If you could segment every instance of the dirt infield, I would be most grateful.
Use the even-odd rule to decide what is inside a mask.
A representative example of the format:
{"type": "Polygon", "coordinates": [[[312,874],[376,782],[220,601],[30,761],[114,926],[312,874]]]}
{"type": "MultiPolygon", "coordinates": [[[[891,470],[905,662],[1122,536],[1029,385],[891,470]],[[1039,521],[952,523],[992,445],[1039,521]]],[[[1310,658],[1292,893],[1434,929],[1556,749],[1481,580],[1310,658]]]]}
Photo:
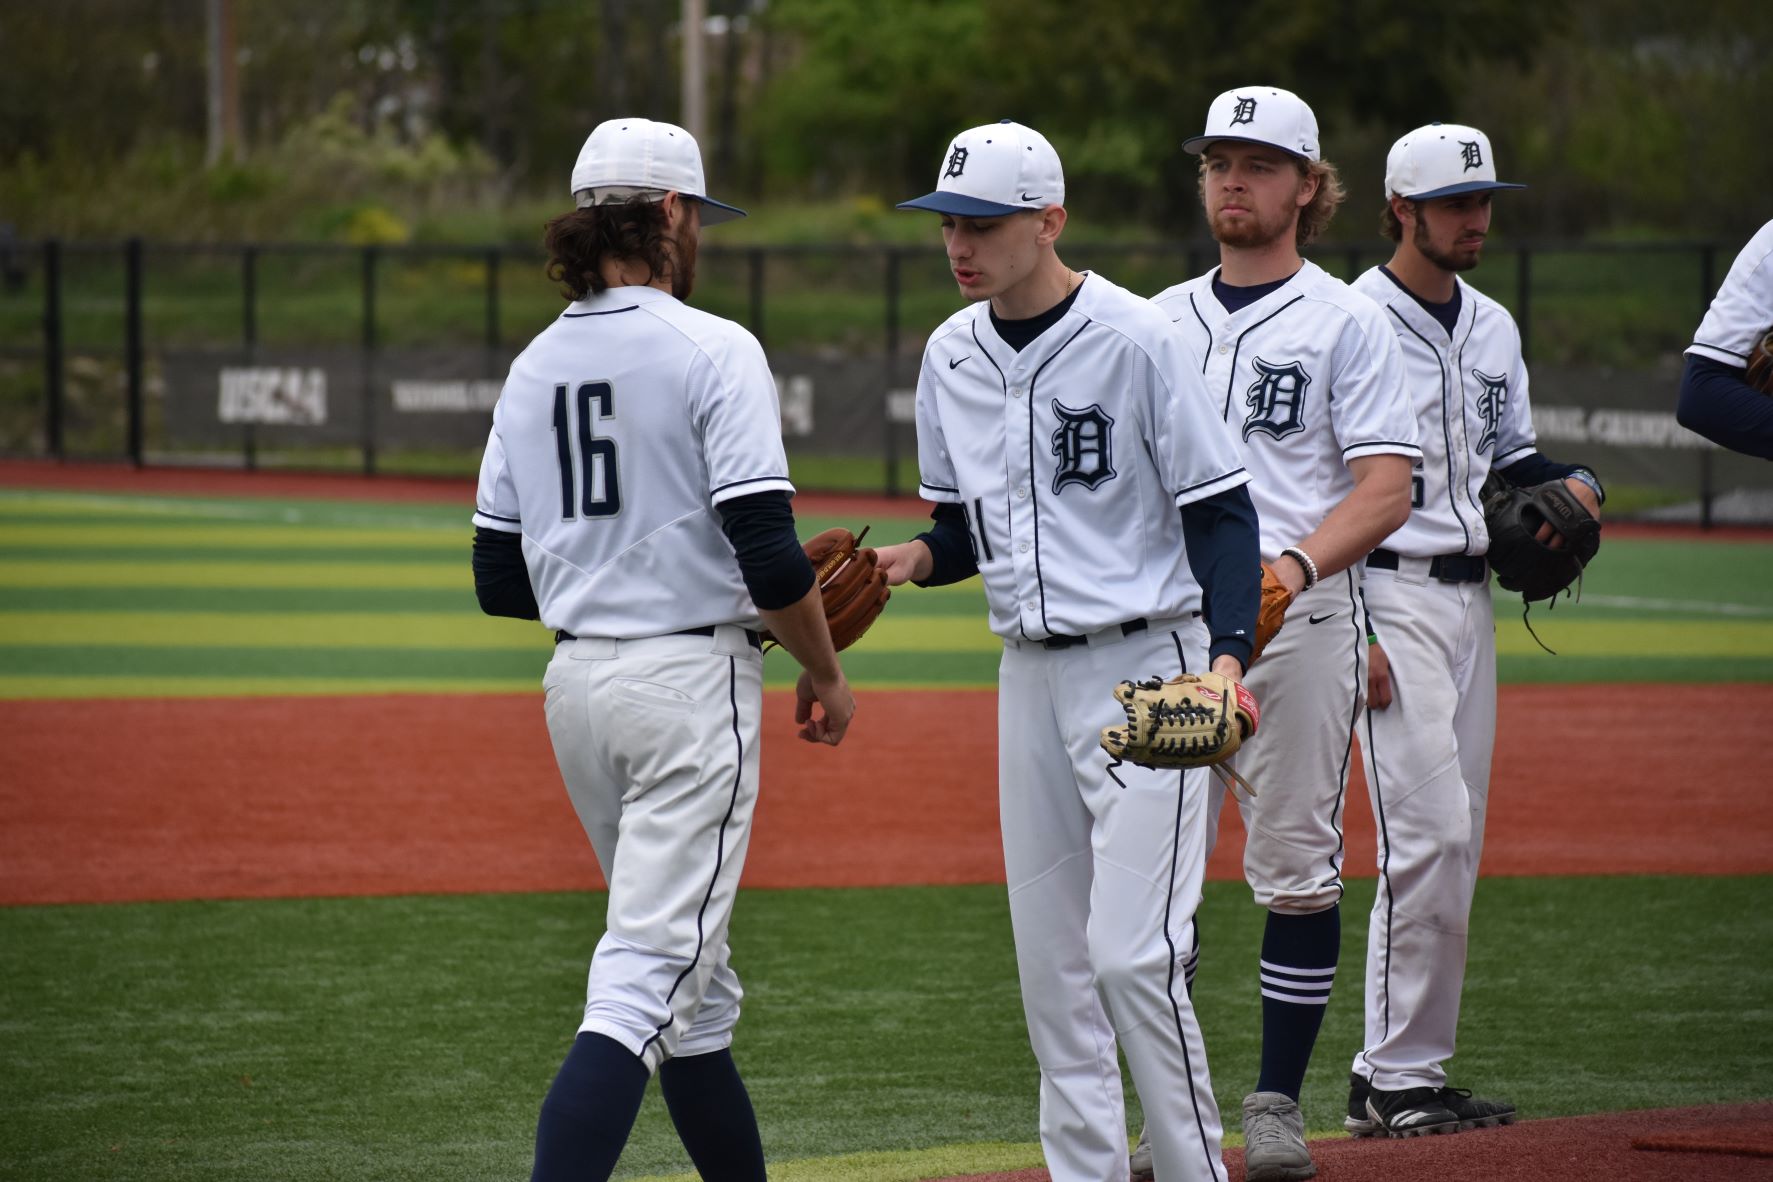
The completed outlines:
{"type": "MultiPolygon", "coordinates": [[[[572,889],[602,885],[553,763],[538,695],[8,701],[8,741],[0,747],[0,904],[572,889]]],[[[1773,765],[1773,685],[1684,686],[1685,706],[1734,743],[1705,746],[1626,741],[1666,732],[1665,704],[1629,686],[1504,686],[1500,702],[1501,729],[1485,855],[1486,875],[1773,872],[1773,810],[1765,805],[1763,768],[1773,765]],[[1576,733],[1620,736],[1572,757],[1564,737],[1576,733]]],[[[794,741],[787,693],[767,695],[763,795],[745,880],[753,888],[1000,882],[993,741],[976,724],[995,717],[989,691],[864,692],[864,713],[840,752],[794,741]]],[[[1349,873],[1374,874],[1373,828],[1363,786],[1355,787],[1348,812],[1349,873]]],[[[1209,876],[1239,877],[1243,830],[1228,812],[1209,876]]]]}
{"type": "MultiPolygon", "coordinates": [[[[1335,1139],[1311,1142],[1320,1182],[1572,1182],[1606,1179],[1610,1182],[1685,1182],[1712,1178],[1744,1182],[1773,1181],[1773,1102],[1686,1109],[1670,1109],[1526,1122],[1504,1128],[1394,1141],[1335,1139]]],[[[945,1179],[941,1182],[1049,1182],[1046,1169],[945,1179]]],[[[1225,1152],[1230,1182],[1244,1182],[1243,1151],[1235,1149],[1225,1152]]]]}

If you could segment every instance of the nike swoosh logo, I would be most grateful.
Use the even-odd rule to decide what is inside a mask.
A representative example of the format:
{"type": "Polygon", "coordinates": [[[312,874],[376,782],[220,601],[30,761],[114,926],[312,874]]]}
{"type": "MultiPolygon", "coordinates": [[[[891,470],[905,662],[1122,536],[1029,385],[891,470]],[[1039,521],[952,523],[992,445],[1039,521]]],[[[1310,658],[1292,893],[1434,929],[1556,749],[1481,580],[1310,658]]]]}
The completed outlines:
{"type": "Polygon", "coordinates": [[[1033,196],[1023,193],[1021,196],[1021,200],[1026,201],[1034,201],[1043,199],[1039,196],[1033,196]]]}
{"type": "Polygon", "coordinates": [[[966,355],[961,358],[950,360],[948,364],[951,371],[966,360],[970,359],[970,355],[966,355]]]}
{"type": "Polygon", "coordinates": [[[1315,615],[1308,616],[1308,623],[1314,625],[1321,623],[1332,618],[1339,613],[1331,612],[1321,616],[1315,615]]]}

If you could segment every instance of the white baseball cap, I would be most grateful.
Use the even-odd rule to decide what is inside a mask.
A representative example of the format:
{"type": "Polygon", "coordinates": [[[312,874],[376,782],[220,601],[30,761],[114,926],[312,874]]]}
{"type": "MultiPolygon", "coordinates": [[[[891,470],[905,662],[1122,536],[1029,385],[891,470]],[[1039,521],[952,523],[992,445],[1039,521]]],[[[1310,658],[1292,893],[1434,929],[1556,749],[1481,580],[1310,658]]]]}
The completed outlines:
{"type": "Polygon", "coordinates": [[[946,150],[934,193],[898,204],[897,208],[927,210],[963,217],[992,217],[1064,204],[1064,178],[1059,156],[1046,138],[1032,128],[1007,120],[972,128],[957,135],[946,150]]]}
{"type": "Polygon", "coordinates": [[[581,149],[572,172],[571,186],[578,208],[621,202],[640,194],[658,200],[671,191],[702,202],[701,223],[708,226],[746,216],[743,210],[707,197],[701,154],[695,139],[683,127],[636,117],[607,120],[595,128],[581,149]]]}
{"type": "Polygon", "coordinates": [[[1320,159],[1318,124],[1310,107],[1293,92],[1271,86],[1249,86],[1226,91],[1215,98],[1209,108],[1205,132],[1183,141],[1183,151],[1199,155],[1217,140],[1232,140],[1272,146],[1304,159],[1315,161],[1320,159]]]}
{"type": "Polygon", "coordinates": [[[1397,140],[1388,153],[1385,181],[1387,193],[1415,200],[1427,200],[1486,190],[1525,189],[1526,185],[1498,181],[1489,140],[1483,132],[1465,125],[1434,123],[1415,129],[1397,140]]]}

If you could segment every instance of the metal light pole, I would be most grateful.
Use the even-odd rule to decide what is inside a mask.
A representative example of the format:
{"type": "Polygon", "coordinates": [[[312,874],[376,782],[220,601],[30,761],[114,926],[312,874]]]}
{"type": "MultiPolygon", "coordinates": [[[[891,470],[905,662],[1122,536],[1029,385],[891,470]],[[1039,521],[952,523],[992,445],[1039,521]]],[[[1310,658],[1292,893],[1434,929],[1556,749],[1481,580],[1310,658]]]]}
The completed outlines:
{"type": "Polygon", "coordinates": [[[705,0],[682,0],[681,15],[682,34],[681,123],[706,150],[704,31],[707,13],[705,0]]]}

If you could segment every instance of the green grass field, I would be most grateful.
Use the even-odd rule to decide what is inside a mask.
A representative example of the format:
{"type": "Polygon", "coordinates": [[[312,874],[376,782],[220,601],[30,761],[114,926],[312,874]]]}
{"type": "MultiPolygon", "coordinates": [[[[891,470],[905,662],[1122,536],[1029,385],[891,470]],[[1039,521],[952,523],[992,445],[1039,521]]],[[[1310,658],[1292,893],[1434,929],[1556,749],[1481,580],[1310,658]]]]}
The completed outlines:
{"type": "MultiPolygon", "coordinates": [[[[578,1021],[586,961],[601,929],[601,894],[0,907],[0,1179],[390,1179],[467,1180],[525,1175],[537,1105],[578,1021]]],[[[467,507],[0,492],[0,698],[536,690],[550,641],[537,625],[481,617],[470,589],[467,507]]],[[[735,961],[748,987],[737,1052],[758,1106],[774,1177],[791,1182],[884,1182],[1036,1164],[1034,1067],[1022,1027],[1002,888],[746,892],[734,920],[735,961]]],[[[1765,971],[1773,923],[1773,877],[1490,879],[1479,889],[1456,1081],[1515,1099],[1529,1117],[1773,1096],[1773,988],[1765,971]]],[[[1540,652],[1499,595],[1498,637],[1504,681],[1773,680],[1773,548],[1723,540],[1608,540],[1579,602],[1534,611],[1535,627],[1561,656],[1540,652]]],[[[846,662],[859,689],[992,685],[997,661],[976,587],[896,593],[888,614],[846,662]]],[[[1202,918],[1205,953],[1196,995],[1226,1111],[1252,1084],[1259,1020],[1252,970],[1261,924],[1242,884],[1210,883],[1202,918]]],[[[1335,1132],[1358,1033],[1360,976],[1372,882],[1353,881],[1344,911],[1343,971],[1304,1098],[1310,1127],[1335,1132]]],[[[620,1177],[679,1177],[688,1167],[655,1093],[641,1116],[620,1177]]],[[[919,521],[876,520],[871,541],[909,537],[919,521]]],[[[789,662],[773,655],[771,684],[788,684],[789,662]]]]}
{"type": "MultiPolygon", "coordinates": [[[[0,1123],[0,1177],[27,1179],[481,1179],[525,1176],[537,1105],[578,1020],[585,962],[600,930],[602,895],[511,895],[0,909],[6,1121],[0,1123]]],[[[937,1172],[1036,1165],[1033,1061],[1023,1032],[1001,887],[747,892],[736,910],[732,945],[748,994],[736,1054],[748,1078],[772,1162],[780,1179],[903,1182],[937,1172]]],[[[1773,993],[1762,952],[1773,938],[1768,879],[1589,878],[1491,880],[1479,889],[1456,1078],[1514,1098],[1528,1117],[1753,1099],[1773,1094],[1773,993]]],[[[1231,1112],[1251,1085],[1260,1012],[1252,978],[1261,926],[1242,884],[1210,884],[1203,913],[1203,964],[1195,988],[1222,1109],[1231,1112]]],[[[1331,1133],[1345,1101],[1347,1061],[1358,1045],[1359,974],[1373,883],[1353,882],[1345,908],[1344,968],[1303,1100],[1313,1129],[1331,1133]]],[[[623,1160],[621,1177],[670,1175],[689,1169],[654,1090],[623,1160]]]]}
{"type": "MultiPolygon", "coordinates": [[[[468,567],[470,506],[220,500],[0,491],[0,698],[292,693],[530,691],[536,686],[550,648],[550,636],[534,623],[484,617],[475,604],[468,567]]],[[[1773,548],[1720,540],[1609,540],[1585,582],[1583,599],[1534,608],[1533,627],[1558,655],[1542,652],[1519,622],[1519,600],[1497,593],[1497,629],[1503,681],[1773,680],[1773,548]]],[[[995,683],[998,644],[986,628],[982,594],[974,580],[948,589],[900,588],[885,616],[845,661],[857,685],[881,687],[989,686],[995,683]]],[[[870,539],[883,543],[908,537],[924,524],[910,517],[876,521],[870,539]]],[[[771,685],[791,682],[791,661],[774,652],[767,667],[771,685]]],[[[835,522],[808,516],[801,525],[808,534],[835,522]]]]}

